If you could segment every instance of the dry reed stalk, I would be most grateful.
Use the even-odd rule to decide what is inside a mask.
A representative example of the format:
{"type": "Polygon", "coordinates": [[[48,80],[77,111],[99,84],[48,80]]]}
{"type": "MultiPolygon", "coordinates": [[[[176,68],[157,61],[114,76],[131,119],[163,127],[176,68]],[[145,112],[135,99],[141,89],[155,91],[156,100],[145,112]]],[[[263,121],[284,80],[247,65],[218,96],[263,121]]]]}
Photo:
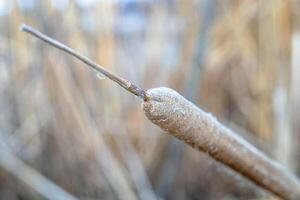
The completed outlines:
{"type": "Polygon", "coordinates": [[[144,101],[142,105],[144,113],[150,121],[157,125],[171,135],[199,150],[207,153],[213,158],[229,167],[248,178],[255,183],[260,186],[284,199],[300,199],[300,183],[298,179],[278,164],[270,159],[264,154],[249,143],[221,124],[213,117],[210,114],[206,113],[192,103],[187,100],[175,91],[168,88],[155,88],[145,91],[126,80],[113,74],[94,62],[83,56],[82,56],[72,49],[26,25],[22,25],[21,30],[25,31],[49,44],[66,52],[74,56],[115,82],[128,91],[139,97],[141,97],[144,101]]]}
{"type": "Polygon", "coordinates": [[[77,200],[76,197],[69,193],[49,179],[41,174],[33,168],[29,166],[21,160],[17,158],[14,154],[10,152],[8,148],[5,144],[1,143],[0,146],[0,168],[22,181],[33,189],[46,199],[69,200],[77,200]]]}

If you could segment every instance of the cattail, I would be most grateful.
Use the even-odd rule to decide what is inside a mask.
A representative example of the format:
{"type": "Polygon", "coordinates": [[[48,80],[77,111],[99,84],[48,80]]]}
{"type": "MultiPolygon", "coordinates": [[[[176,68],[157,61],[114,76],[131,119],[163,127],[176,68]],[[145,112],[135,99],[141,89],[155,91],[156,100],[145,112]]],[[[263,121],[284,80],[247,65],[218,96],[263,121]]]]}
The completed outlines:
{"type": "Polygon", "coordinates": [[[175,91],[168,88],[163,87],[159,88],[154,88],[147,91],[149,99],[142,104],[143,110],[148,119],[171,135],[200,151],[208,153],[211,157],[228,166],[239,173],[243,175],[262,187],[285,199],[300,199],[300,185],[299,180],[278,164],[270,159],[268,157],[238,135],[221,124],[211,115],[203,111],[192,103],[187,100],[175,91]]]}
{"type": "Polygon", "coordinates": [[[139,87],[124,79],[115,75],[96,63],[81,55],[69,47],[53,39],[26,25],[22,25],[20,29],[42,40],[53,46],[62,50],[74,56],[91,67],[98,72],[101,73],[128,91],[143,99],[142,107],[145,114],[149,120],[171,135],[200,151],[208,153],[211,157],[227,166],[246,177],[263,188],[284,199],[288,199],[293,200],[300,199],[300,183],[297,177],[291,174],[285,169],[277,163],[269,158],[264,154],[242,138],[237,134],[227,128],[220,123],[211,115],[203,111],[192,103],[187,100],[175,91],[168,88],[155,88],[145,91],[139,87]]]}

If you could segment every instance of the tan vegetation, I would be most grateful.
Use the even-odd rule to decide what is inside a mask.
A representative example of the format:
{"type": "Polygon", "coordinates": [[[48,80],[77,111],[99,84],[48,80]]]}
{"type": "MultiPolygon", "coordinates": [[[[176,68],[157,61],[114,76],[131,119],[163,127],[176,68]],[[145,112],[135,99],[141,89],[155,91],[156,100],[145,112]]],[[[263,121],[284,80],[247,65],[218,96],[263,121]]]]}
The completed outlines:
{"type": "MultiPolygon", "coordinates": [[[[299,175],[299,108],[299,93],[297,89],[299,81],[299,64],[295,61],[299,54],[299,1],[294,0],[240,1],[177,1],[172,4],[164,1],[142,1],[136,6],[116,1],[100,1],[90,6],[80,6],[79,1],[70,1],[67,7],[55,7],[52,1],[35,1],[34,7],[21,8],[20,1],[9,1],[10,6],[9,13],[1,13],[0,22],[0,98],[0,131],[2,152],[9,151],[9,155],[24,161],[18,166],[29,168],[53,183],[61,189],[81,199],[151,199],[155,196],[171,199],[274,198],[242,177],[223,167],[205,155],[201,154],[163,134],[144,117],[140,107],[140,101],[106,79],[100,80],[77,61],[23,34],[17,29],[21,23],[27,23],[71,46],[110,70],[146,89],[161,86],[167,86],[175,89],[201,107],[217,116],[224,124],[240,133],[250,141],[262,149],[271,157],[281,162],[292,171],[299,175]]],[[[23,182],[1,165],[0,178],[1,199],[41,199],[40,195],[31,186],[29,178],[23,182]]]]}

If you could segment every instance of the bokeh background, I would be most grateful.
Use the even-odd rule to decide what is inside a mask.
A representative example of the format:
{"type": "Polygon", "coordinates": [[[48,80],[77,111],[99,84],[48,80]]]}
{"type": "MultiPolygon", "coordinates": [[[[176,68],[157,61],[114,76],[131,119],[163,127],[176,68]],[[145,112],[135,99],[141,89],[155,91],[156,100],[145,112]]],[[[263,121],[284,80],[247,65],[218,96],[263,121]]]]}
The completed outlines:
{"type": "Polygon", "coordinates": [[[271,157],[280,162],[289,170],[300,176],[300,0],[294,0],[126,0],[14,0],[10,1],[0,0],[0,199],[67,199],[72,197],[82,199],[276,199],[273,196],[219,163],[168,136],[146,119],[141,110],[141,101],[107,79],[99,78],[81,62],[26,34],[19,31],[19,24],[26,23],[72,47],[108,69],[146,89],[162,86],[171,87],[205,110],[215,115],[220,121],[240,134],[271,157]]]}

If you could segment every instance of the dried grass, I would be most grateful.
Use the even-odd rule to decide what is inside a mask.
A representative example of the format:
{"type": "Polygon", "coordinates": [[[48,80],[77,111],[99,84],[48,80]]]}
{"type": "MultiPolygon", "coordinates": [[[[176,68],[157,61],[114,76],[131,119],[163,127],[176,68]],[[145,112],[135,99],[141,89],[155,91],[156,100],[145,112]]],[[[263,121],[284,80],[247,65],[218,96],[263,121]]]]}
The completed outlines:
{"type": "MultiPolygon", "coordinates": [[[[11,13],[0,16],[0,98],[0,133],[3,140],[10,148],[11,152],[30,166],[76,197],[94,199],[100,198],[107,199],[118,198],[121,194],[139,198],[144,191],[157,194],[164,198],[181,199],[201,198],[214,199],[226,196],[247,198],[261,196],[256,191],[233,180],[231,175],[220,172],[216,164],[204,155],[199,155],[187,147],[181,146],[179,152],[172,150],[171,139],[163,135],[143,117],[138,100],[129,95],[107,80],[99,80],[78,62],[37,41],[30,39],[17,30],[20,23],[27,23],[73,47],[107,68],[145,88],[161,86],[171,87],[186,95],[197,104],[216,115],[226,124],[237,126],[252,134],[267,153],[282,160],[288,157],[296,162],[284,164],[299,174],[299,164],[295,158],[299,145],[292,145],[295,135],[299,133],[298,116],[294,107],[287,108],[295,93],[290,93],[291,53],[292,37],[299,29],[297,6],[300,1],[213,1],[214,17],[207,27],[203,26],[203,11],[199,12],[209,1],[203,0],[189,2],[179,1],[169,5],[166,1],[144,2],[137,8],[129,6],[125,3],[112,3],[108,1],[102,1],[89,8],[82,8],[74,1],[62,12],[53,8],[50,1],[37,1],[33,10],[27,11],[21,10],[15,1],[11,2],[11,13]],[[291,116],[285,124],[293,131],[284,148],[289,148],[283,159],[272,147],[278,140],[280,134],[276,119],[281,119],[274,111],[278,105],[274,103],[274,95],[280,86],[288,102],[279,103],[282,108],[289,110],[291,116]],[[142,164],[144,172],[141,179],[132,176],[132,166],[128,166],[128,159],[142,164]],[[205,56],[199,62],[199,45],[204,43],[199,36],[205,27],[207,30],[205,40],[206,47],[202,49],[205,56]],[[174,176],[173,179],[164,179],[165,169],[174,176]],[[130,24],[131,14],[136,14],[138,20],[130,24]],[[196,174],[190,175],[191,169],[199,169],[196,174]],[[192,91],[188,91],[189,85],[194,83],[192,91]],[[125,157],[133,151],[134,157],[125,157]],[[144,187],[139,187],[139,180],[143,183],[144,187]],[[151,189],[145,182],[153,184],[151,189]],[[201,72],[200,76],[190,76],[201,72]],[[220,177],[216,184],[215,176],[220,177]]],[[[39,198],[28,188],[22,191],[18,180],[12,179],[14,187],[7,187],[8,171],[2,170],[1,177],[7,177],[1,181],[1,194],[10,193],[12,200],[24,195],[29,199],[39,198]]],[[[294,80],[300,76],[293,74],[294,80]]],[[[276,145],[280,149],[284,146],[276,145]]]]}

